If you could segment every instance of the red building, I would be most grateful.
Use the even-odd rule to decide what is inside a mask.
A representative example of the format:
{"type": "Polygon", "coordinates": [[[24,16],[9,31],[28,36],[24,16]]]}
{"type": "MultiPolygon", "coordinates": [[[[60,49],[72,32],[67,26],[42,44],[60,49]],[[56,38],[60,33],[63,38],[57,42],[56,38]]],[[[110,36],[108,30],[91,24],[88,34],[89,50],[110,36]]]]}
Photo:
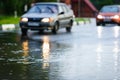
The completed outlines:
{"type": "Polygon", "coordinates": [[[71,6],[71,7],[73,10],[76,17],[95,17],[95,15],[96,15],[98,11],[92,3],[88,0],[60,0],[60,1],[65,3],[70,6],[71,6]]]}

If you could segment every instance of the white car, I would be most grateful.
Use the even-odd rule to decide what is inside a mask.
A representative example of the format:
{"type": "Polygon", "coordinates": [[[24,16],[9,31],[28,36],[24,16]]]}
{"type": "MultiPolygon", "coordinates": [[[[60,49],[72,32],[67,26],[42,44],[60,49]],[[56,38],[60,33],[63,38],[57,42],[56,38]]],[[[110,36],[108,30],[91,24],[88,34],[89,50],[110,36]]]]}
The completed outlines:
{"type": "Polygon", "coordinates": [[[35,3],[35,5],[26,13],[22,16],[21,15],[20,25],[21,31],[23,35],[27,35],[27,33],[28,29],[35,30],[40,30],[38,31],[43,32],[45,30],[51,30],[52,32],[52,33],[56,34],[59,29],[61,28],[65,28],[67,32],[71,32],[73,21],[74,23],[74,16],[73,12],[67,5],[63,3],[51,2],[43,2],[41,3],[35,3]]]}

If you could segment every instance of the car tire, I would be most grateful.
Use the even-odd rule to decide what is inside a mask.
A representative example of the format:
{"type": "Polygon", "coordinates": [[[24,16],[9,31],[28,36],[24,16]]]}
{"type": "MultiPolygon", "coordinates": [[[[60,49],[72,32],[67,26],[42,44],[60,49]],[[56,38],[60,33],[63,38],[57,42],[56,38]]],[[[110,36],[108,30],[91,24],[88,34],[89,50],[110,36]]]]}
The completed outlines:
{"type": "Polygon", "coordinates": [[[22,35],[27,35],[27,29],[25,29],[21,28],[22,35]]]}
{"type": "Polygon", "coordinates": [[[66,27],[66,31],[69,32],[71,32],[72,27],[73,23],[73,21],[69,21],[71,22],[68,24],[70,26],[66,27]]]}
{"type": "Polygon", "coordinates": [[[105,26],[105,23],[102,23],[102,26],[105,26]]]}
{"type": "Polygon", "coordinates": [[[120,26],[120,23],[116,24],[119,26],[120,26]]]}
{"type": "Polygon", "coordinates": [[[44,31],[42,28],[40,31],[39,29],[39,32],[40,34],[45,32],[44,31]]]}
{"type": "Polygon", "coordinates": [[[96,23],[96,26],[100,26],[101,24],[100,23],[96,23]]]}
{"type": "Polygon", "coordinates": [[[54,28],[53,26],[52,32],[53,34],[57,34],[58,28],[59,30],[59,27],[58,23],[55,23],[54,28]]]}
{"type": "Polygon", "coordinates": [[[105,23],[99,23],[95,24],[98,26],[103,25],[101,26],[105,26],[105,23]]]}

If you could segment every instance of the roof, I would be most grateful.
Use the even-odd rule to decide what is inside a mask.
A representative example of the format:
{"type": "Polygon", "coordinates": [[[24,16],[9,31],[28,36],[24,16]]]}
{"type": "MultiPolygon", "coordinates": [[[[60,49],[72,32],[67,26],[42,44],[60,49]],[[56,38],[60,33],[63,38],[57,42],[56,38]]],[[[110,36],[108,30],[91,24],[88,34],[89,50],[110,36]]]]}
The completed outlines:
{"type": "Polygon", "coordinates": [[[88,0],[82,0],[87,4],[88,4],[89,7],[94,11],[98,11],[92,3],[88,0]]]}
{"type": "Polygon", "coordinates": [[[81,2],[85,2],[93,11],[97,12],[98,11],[94,5],[89,1],[91,0],[72,0],[72,1],[77,3],[81,2]]]}

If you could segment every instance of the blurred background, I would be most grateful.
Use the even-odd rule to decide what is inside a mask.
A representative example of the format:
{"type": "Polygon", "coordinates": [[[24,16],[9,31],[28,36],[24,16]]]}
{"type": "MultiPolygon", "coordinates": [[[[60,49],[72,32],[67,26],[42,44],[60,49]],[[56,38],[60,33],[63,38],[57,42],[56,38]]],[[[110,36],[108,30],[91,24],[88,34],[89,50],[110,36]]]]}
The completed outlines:
{"type": "MultiPolygon", "coordinates": [[[[74,5],[73,6],[73,2],[74,4],[78,4],[78,2],[82,1],[86,1],[84,0],[0,0],[0,15],[13,15],[15,12],[16,11],[18,15],[20,15],[24,13],[24,11],[25,11],[30,8],[30,5],[31,7],[32,3],[39,2],[66,2],[67,4],[71,4],[72,6],[71,5],[72,9],[74,5]]],[[[94,6],[99,10],[103,5],[112,4],[120,4],[120,1],[118,0],[91,0],[89,1],[92,3],[93,3],[94,6]]],[[[79,6],[81,4],[80,2],[79,6]]],[[[87,0],[88,2],[89,0],[87,0]]]]}
{"type": "Polygon", "coordinates": [[[0,24],[18,24],[19,20],[21,15],[25,13],[34,3],[39,2],[61,2],[66,3],[69,7],[73,9],[76,19],[77,18],[84,17],[82,18],[91,17],[95,17],[97,13],[100,9],[102,6],[110,4],[120,4],[120,1],[118,0],[0,0],[0,24]]]}

